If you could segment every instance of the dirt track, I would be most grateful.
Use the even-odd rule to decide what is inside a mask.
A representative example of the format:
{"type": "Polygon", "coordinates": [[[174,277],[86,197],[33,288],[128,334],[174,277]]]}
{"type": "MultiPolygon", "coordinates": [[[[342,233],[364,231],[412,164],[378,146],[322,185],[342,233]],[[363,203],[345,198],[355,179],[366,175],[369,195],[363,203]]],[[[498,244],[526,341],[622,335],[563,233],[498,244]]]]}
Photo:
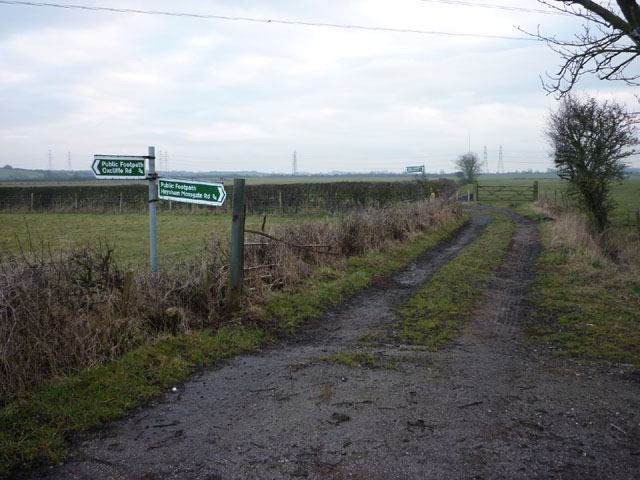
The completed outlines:
{"type": "Polygon", "coordinates": [[[278,479],[283,478],[426,479],[479,478],[640,479],[640,378],[624,372],[553,359],[527,342],[520,328],[526,316],[524,297],[533,275],[532,268],[538,249],[535,224],[524,218],[514,217],[517,228],[507,259],[492,281],[474,318],[451,348],[435,354],[401,345],[353,346],[356,340],[389,322],[392,306],[407,300],[413,289],[425,282],[434,271],[480,234],[489,217],[474,213],[471,224],[447,244],[428,253],[392,279],[354,297],[294,339],[259,354],[239,357],[220,368],[205,372],[153,404],[78,441],[67,464],[37,473],[48,478],[81,479],[278,479]],[[360,369],[327,362],[320,359],[344,351],[382,354],[401,359],[397,369],[360,369]]]}

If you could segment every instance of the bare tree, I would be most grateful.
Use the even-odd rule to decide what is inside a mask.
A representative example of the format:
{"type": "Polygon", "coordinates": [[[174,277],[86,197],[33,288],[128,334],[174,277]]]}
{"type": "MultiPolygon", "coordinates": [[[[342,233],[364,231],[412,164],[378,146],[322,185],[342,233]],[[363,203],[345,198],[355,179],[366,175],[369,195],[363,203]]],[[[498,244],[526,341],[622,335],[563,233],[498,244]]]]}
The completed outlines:
{"type": "Polygon", "coordinates": [[[480,161],[477,154],[473,153],[469,153],[462,155],[455,161],[455,165],[459,168],[463,175],[460,183],[472,183],[480,173],[482,169],[480,161]]]}
{"type": "Polygon", "coordinates": [[[562,99],[557,111],[549,115],[546,133],[552,148],[552,157],[558,170],[558,176],[569,181],[569,192],[575,195],[599,232],[605,231],[608,225],[608,218],[615,205],[610,195],[611,185],[624,179],[624,159],[638,152],[632,148],[639,143],[633,117],[627,113],[624,107],[614,102],[599,103],[595,98],[587,97],[583,100],[569,93],[562,99]]]}
{"type": "Polygon", "coordinates": [[[619,80],[631,85],[639,85],[640,73],[630,68],[631,63],[640,56],[640,6],[637,0],[602,0],[598,1],[586,0],[537,0],[541,3],[562,13],[585,19],[583,30],[571,39],[559,38],[555,36],[542,35],[540,28],[535,36],[544,41],[561,57],[563,64],[555,74],[547,76],[547,80],[543,80],[543,87],[549,92],[561,97],[570,92],[580,77],[585,74],[593,74],[603,80],[619,80]]]}

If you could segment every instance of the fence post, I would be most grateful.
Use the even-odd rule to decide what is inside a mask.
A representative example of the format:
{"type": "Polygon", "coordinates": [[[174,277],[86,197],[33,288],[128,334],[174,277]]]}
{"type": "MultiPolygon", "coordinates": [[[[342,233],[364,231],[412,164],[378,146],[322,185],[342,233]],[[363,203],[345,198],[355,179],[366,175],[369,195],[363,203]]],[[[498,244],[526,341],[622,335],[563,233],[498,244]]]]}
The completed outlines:
{"type": "Polygon", "coordinates": [[[479,194],[478,196],[479,190],[478,181],[474,181],[473,184],[474,197],[474,201],[477,202],[479,201],[479,194]]]}
{"type": "Polygon", "coordinates": [[[35,193],[31,192],[30,197],[30,211],[34,212],[34,194],[35,193]]]}
{"type": "Polygon", "coordinates": [[[77,212],[78,208],[78,196],[77,192],[74,192],[74,208],[77,212]]]}
{"type": "Polygon", "coordinates": [[[538,199],[538,182],[537,180],[533,182],[533,201],[537,201],[538,199]]]}
{"type": "Polygon", "coordinates": [[[229,291],[228,301],[230,309],[235,310],[239,309],[241,302],[243,279],[244,230],[245,226],[245,198],[244,191],[245,179],[234,179],[233,192],[233,200],[231,241],[229,291]]]}
{"type": "Polygon", "coordinates": [[[639,235],[640,233],[640,209],[638,209],[635,214],[636,218],[636,224],[639,235]]]}
{"type": "Polygon", "coordinates": [[[120,192],[119,199],[119,213],[122,213],[123,209],[123,194],[124,193],[120,192]]]}

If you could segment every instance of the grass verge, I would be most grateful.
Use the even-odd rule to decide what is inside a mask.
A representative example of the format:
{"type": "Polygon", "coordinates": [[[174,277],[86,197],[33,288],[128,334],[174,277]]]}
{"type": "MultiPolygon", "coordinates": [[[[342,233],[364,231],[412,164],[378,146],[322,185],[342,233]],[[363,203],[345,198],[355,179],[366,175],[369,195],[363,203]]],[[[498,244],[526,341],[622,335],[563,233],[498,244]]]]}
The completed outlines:
{"type": "Polygon", "coordinates": [[[544,249],[538,260],[536,279],[533,286],[533,316],[526,329],[530,337],[546,344],[548,349],[561,356],[569,356],[584,360],[595,360],[629,364],[640,369],[640,276],[637,265],[621,265],[613,263],[592,250],[568,241],[560,226],[549,223],[541,226],[541,237],[544,249]]]}
{"type": "Polygon", "coordinates": [[[515,226],[507,215],[499,214],[491,214],[493,218],[479,239],[461,251],[456,258],[439,269],[424,286],[418,289],[406,303],[396,308],[394,322],[390,327],[388,335],[395,342],[437,348],[445,346],[460,330],[462,324],[472,314],[474,304],[481,296],[492,274],[500,265],[510,243],[515,226]]]}
{"type": "Polygon", "coordinates": [[[312,277],[291,290],[277,294],[263,306],[254,308],[250,313],[262,328],[237,324],[224,326],[215,331],[209,330],[183,333],[175,337],[167,336],[137,348],[105,366],[88,369],[76,374],[56,379],[34,393],[25,395],[0,407],[0,477],[8,475],[12,470],[32,464],[37,461],[58,462],[65,458],[68,439],[71,435],[99,425],[106,421],[121,418],[130,410],[145,403],[177,383],[183,381],[196,370],[236,354],[257,349],[260,345],[281,335],[293,334],[298,326],[308,319],[320,317],[329,306],[339,303],[344,297],[371,284],[378,277],[389,275],[405,266],[425,250],[441,242],[462,226],[468,219],[463,218],[449,224],[445,227],[418,235],[412,241],[383,252],[371,253],[349,259],[343,268],[320,268],[312,277]]]}

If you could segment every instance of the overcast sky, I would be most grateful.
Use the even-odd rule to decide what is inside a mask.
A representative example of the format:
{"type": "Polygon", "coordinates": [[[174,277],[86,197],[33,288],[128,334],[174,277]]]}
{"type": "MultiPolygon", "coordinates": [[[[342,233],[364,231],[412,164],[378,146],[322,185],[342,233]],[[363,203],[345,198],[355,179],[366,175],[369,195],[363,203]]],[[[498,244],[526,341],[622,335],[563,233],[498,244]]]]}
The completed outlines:
{"type": "MultiPolygon", "coordinates": [[[[574,17],[419,0],[134,0],[68,0],[68,4],[190,13],[275,20],[269,23],[0,4],[0,163],[25,168],[48,168],[50,150],[54,169],[89,169],[94,154],[144,155],[152,144],[161,158],[159,167],[180,170],[250,170],[291,173],[293,152],[297,152],[298,170],[310,172],[351,171],[403,171],[405,166],[425,164],[428,171],[453,171],[454,158],[471,150],[482,157],[486,145],[490,172],[496,171],[501,144],[505,170],[546,170],[551,165],[544,133],[546,115],[557,102],[542,89],[539,76],[556,71],[561,61],[546,45],[535,41],[326,27],[273,22],[278,20],[526,38],[515,26],[534,32],[540,26],[543,32],[569,38],[581,25],[574,17]]],[[[630,110],[639,110],[632,86],[586,78],[579,83],[580,91],[625,103],[630,110]]],[[[545,9],[534,0],[478,0],[474,3],[545,9]]],[[[637,156],[631,163],[640,168],[637,156]]]]}

